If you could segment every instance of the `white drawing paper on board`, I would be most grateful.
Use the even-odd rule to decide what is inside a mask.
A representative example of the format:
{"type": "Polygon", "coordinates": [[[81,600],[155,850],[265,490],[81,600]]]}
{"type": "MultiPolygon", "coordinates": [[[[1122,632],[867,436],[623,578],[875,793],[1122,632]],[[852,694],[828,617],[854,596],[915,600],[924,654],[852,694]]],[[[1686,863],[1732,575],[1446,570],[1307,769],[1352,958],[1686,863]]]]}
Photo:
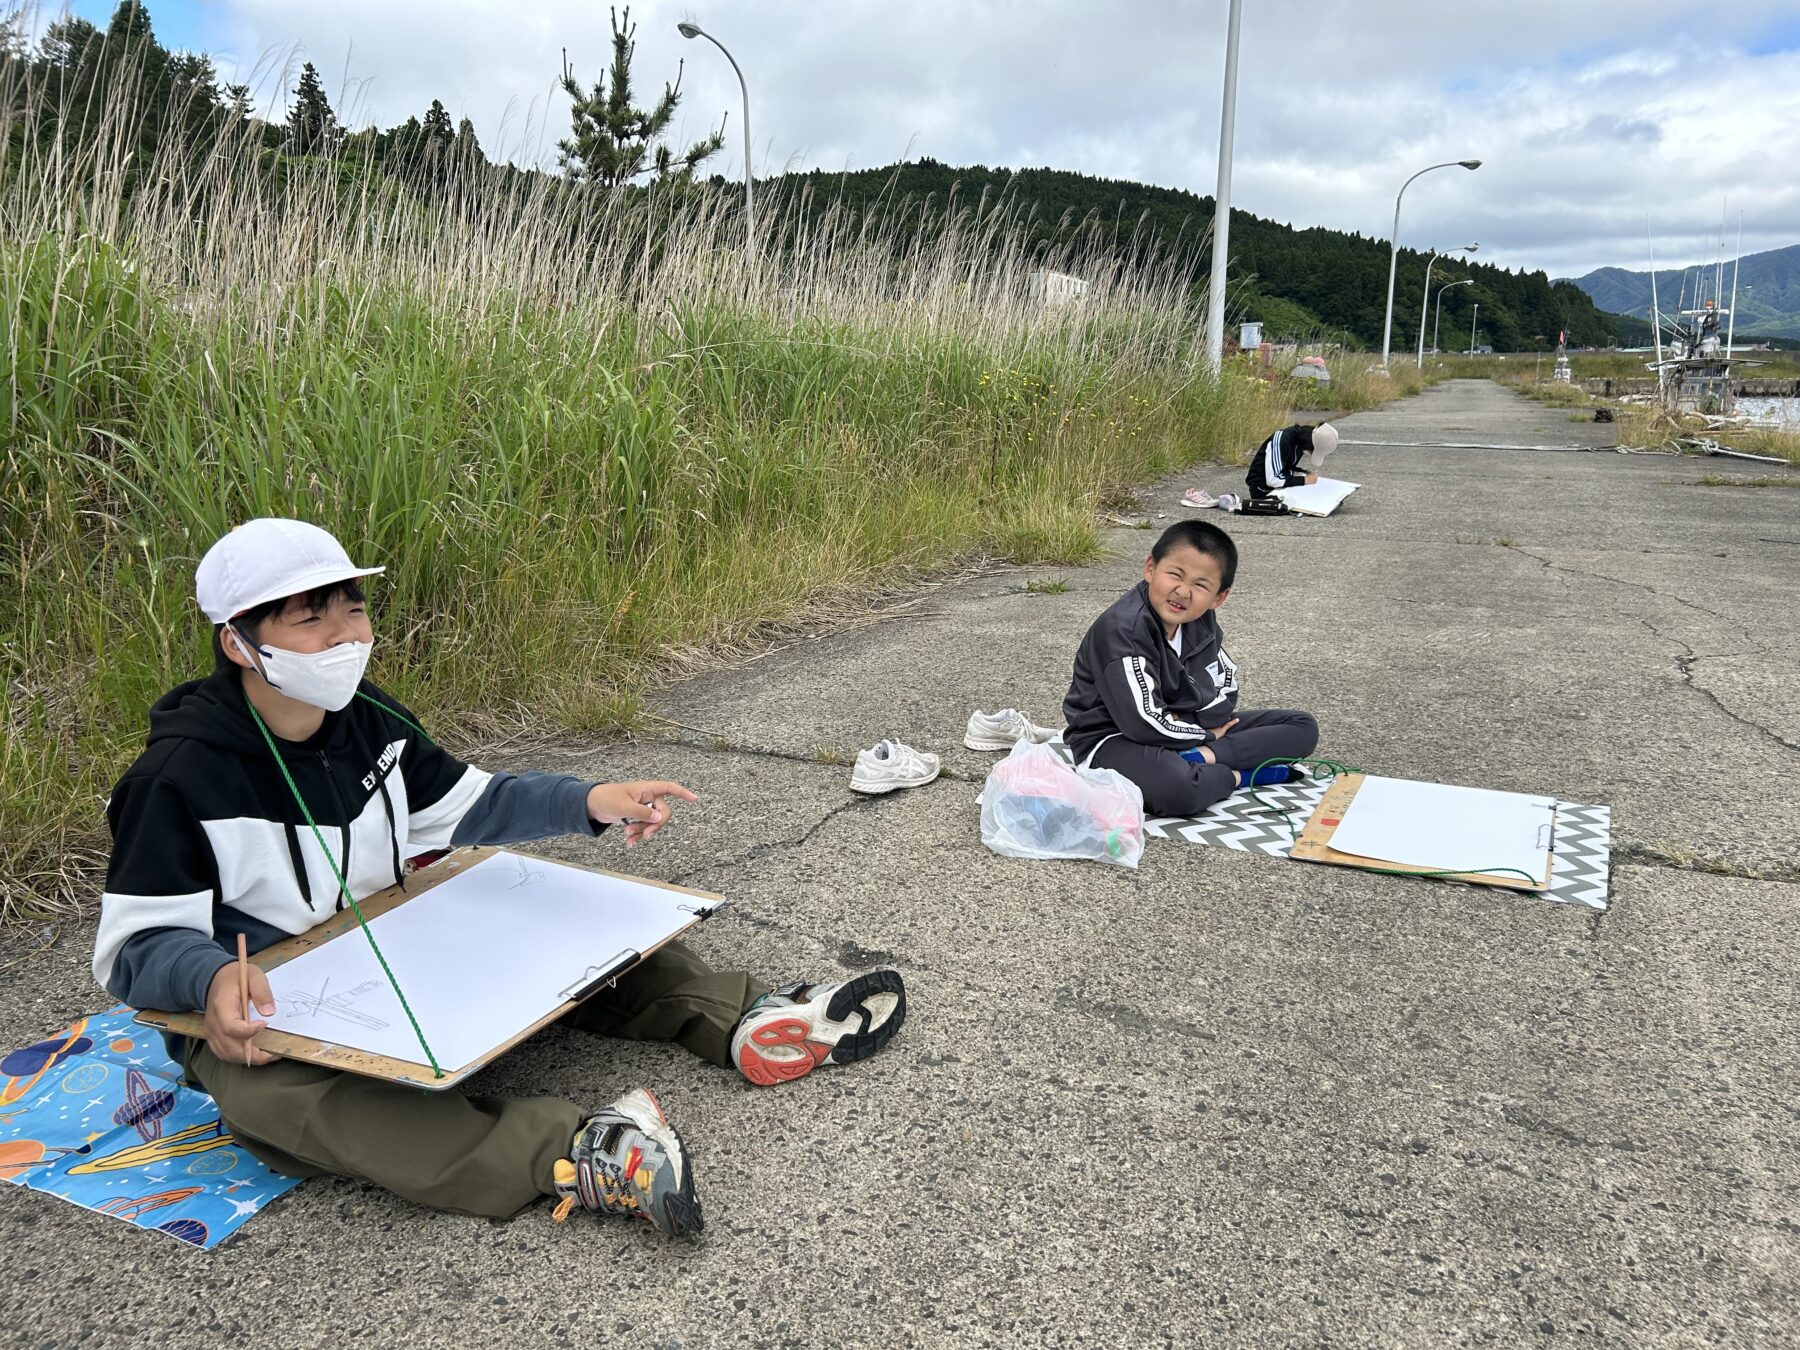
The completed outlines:
{"type": "MultiPolygon", "coordinates": [[[[605,968],[625,949],[647,952],[695,920],[696,897],[502,850],[371,921],[369,925],[439,1065],[447,1072],[479,1059],[568,1001],[562,991],[586,984],[590,967],[605,968]]],[[[423,1064],[427,1060],[412,1026],[362,931],[352,929],[268,972],[276,1009],[270,1027],[372,1053],[423,1064]]]]}
{"type": "Polygon", "coordinates": [[[1309,515],[1328,516],[1353,492],[1359,488],[1359,484],[1321,476],[1315,483],[1293,487],[1276,489],[1273,494],[1286,503],[1290,510],[1309,515]]]}
{"type": "Polygon", "coordinates": [[[1493,873],[1544,884],[1552,841],[1555,801],[1545,797],[1373,776],[1365,777],[1329,841],[1336,851],[1389,863],[1438,871],[1493,873]]]}

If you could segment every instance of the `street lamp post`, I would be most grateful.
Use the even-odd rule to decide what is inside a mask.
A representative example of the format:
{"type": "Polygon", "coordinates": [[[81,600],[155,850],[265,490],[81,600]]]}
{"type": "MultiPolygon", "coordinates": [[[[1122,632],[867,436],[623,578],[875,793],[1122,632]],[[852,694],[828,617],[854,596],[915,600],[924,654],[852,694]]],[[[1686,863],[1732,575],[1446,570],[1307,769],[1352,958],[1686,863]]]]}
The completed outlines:
{"type": "Polygon", "coordinates": [[[719,49],[727,58],[738,78],[743,104],[744,176],[746,215],[746,257],[753,268],[756,260],[756,251],[751,138],[747,84],[740,68],[730,52],[714,37],[691,22],[680,22],[677,27],[682,36],[688,39],[704,37],[719,49]]]}
{"type": "Polygon", "coordinates": [[[1241,0],[1231,0],[1229,10],[1221,120],[1220,143],[1216,184],[1207,319],[1206,359],[1209,369],[1216,374],[1221,369],[1225,313],[1224,295],[1228,258],[1232,160],[1241,0]]]}
{"type": "Polygon", "coordinates": [[[1396,197],[1393,231],[1390,243],[1390,268],[1384,329],[1382,369],[1384,373],[1388,367],[1391,348],[1391,333],[1397,261],[1397,241],[1402,198],[1407,187],[1417,178],[1425,173],[1442,168],[1459,166],[1472,171],[1480,167],[1481,160],[1467,160],[1446,162],[1430,166],[1415,173],[1405,181],[1396,197]]]}
{"type": "Polygon", "coordinates": [[[1472,357],[1475,353],[1476,322],[1478,317],[1479,305],[1477,301],[1473,308],[1471,326],[1471,336],[1469,348],[1469,353],[1472,357]]]}
{"type": "Polygon", "coordinates": [[[1444,292],[1453,287],[1474,284],[1473,278],[1466,278],[1456,281],[1447,283],[1439,289],[1435,306],[1435,314],[1433,328],[1433,340],[1432,349],[1435,356],[1439,351],[1439,331],[1441,323],[1441,305],[1444,292]]]}
{"type": "MultiPolygon", "coordinates": [[[[1421,318],[1418,343],[1417,368],[1422,371],[1426,314],[1429,308],[1431,272],[1437,256],[1445,256],[1434,249],[1428,262],[1421,308],[1421,318]]],[[[1471,244],[1451,251],[1473,253],[1478,250],[1478,243],[1471,244]]]]}

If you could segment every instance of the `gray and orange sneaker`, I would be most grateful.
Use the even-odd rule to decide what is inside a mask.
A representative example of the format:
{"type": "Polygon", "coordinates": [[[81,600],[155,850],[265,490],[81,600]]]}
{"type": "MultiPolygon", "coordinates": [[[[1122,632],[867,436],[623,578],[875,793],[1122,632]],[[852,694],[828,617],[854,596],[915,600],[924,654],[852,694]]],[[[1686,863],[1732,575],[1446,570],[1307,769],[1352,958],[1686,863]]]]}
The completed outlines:
{"type": "Polygon", "coordinates": [[[642,1088],[633,1090],[585,1121],[572,1141],[570,1158],[556,1161],[552,1176],[560,1200],[553,1215],[561,1223],[578,1203],[588,1211],[634,1216],[652,1224],[667,1237],[694,1236],[703,1230],[704,1222],[690,1163],[679,1135],[666,1119],[654,1094],[642,1088]]]}
{"type": "Polygon", "coordinates": [[[882,1050],[906,1019],[905,986],[897,970],[877,969],[836,984],[789,983],[763,996],[746,1011],[732,1034],[730,1058],[748,1080],[762,1087],[800,1078],[819,1066],[854,1062],[882,1050]]]}

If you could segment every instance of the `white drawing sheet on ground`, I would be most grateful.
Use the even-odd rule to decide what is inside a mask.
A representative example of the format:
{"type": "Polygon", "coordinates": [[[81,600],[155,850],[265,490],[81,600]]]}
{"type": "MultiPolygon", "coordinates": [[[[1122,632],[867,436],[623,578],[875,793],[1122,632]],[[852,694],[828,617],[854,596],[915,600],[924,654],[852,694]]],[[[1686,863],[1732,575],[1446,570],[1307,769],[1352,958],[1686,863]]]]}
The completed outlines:
{"type": "MultiPolygon", "coordinates": [[[[627,949],[646,953],[695,920],[697,897],[502,850],[374,919],[368,924],[439,1064],[447,1072],[469,1065],[567,1002],[563,991],[587,983],[593,967],[604,969],[627,949]]],[[[415,1063],[427,1061],[413,1028],[361,929],[352,929],[268,972],[277,1011],[268,1024],[276,1029],[415,1063]]]]}
{"type": "Polygon", "coordinates": [[[1327,516],[1333,513],[1351,493],[1358,489],[1359,484],[1320,476],[1316,483],[1275,490],[1274,495],[1282,499],[1291,510],[1305,514],[1327,516]]]}
{"type": "Polygon", "coordinates": [[[1336,851],[1389,863],[1446,872],[1499,872],[1503,878],[1521,874],[1543,886],[1551,847],[1555,802],[1547,797],[1371,776],[1363,780],[1329,842],[1336,851]]]}

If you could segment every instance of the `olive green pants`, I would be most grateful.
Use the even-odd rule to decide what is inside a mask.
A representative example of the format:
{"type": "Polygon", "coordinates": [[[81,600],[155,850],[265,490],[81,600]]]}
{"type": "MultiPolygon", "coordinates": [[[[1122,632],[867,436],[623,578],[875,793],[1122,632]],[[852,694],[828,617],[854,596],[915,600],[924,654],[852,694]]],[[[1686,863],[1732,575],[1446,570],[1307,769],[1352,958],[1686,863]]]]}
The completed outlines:
{"type": "MultiPolygon", "coordinates": [[[[434,1093],[287,1059],[256,1067],[222,1061],[198,1039],[187,1044],[186,1071],[215,1098],[226,1126],[244,1148],[277,1172],[295,1176],[338,1175],[370,1181],[404,1198],[440,1209],[493,1217],[511,1217],[543,1195],[553,1194],[552,1166],[569,1153],[572,1138],[588,1111],[558,1098],[470,1098],[453,1089],[434,1093]]],[[[742,1013],[771,986],[747,974],[714,971],[681,943],[669,943],[624,977],[568,1013],[562,1024],[594,1033],[638,1040],[672,1041],[716,1065],[729,1065],[729,1035],[742,1013]]]]}

